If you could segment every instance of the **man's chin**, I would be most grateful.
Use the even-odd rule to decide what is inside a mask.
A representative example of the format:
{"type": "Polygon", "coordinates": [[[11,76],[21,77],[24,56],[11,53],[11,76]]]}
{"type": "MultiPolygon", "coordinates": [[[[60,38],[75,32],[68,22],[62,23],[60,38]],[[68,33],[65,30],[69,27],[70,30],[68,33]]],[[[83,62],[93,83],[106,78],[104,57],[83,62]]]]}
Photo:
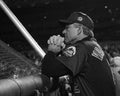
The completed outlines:
{"type": "Polygon", "coordinates": [[[66,44],[69,42],[66,38],[64,41],[65,45],[66,44]]]}
{"type": "Polygon", "coordinates": [[[67,40],[64,41],[65,44],[69,44],[71,42],[67,40]]]}

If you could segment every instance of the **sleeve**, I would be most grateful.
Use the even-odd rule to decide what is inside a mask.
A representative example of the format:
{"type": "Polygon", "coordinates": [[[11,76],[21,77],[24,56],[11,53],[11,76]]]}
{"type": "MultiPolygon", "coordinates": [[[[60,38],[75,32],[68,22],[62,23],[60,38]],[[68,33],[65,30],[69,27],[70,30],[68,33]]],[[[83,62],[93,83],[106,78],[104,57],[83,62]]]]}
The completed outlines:
{"type": "Polygon", "coordinates": [[[59,58],[59,59],[66,67],[72,71],[72,73],[74,76],[79,73],[82,69],[82,67],[86,61],[87,57],[87,50],[84,45],[80,44],[80,45],[76,47],[76,51],[75,55],[71,56],[64,56],[59,58]]]}
{"type": "Polygon", "coordinates": [[[57,59],[55,54],[52,52],[48,52],[45,56],[42,61],[42,74],[44,74],[50,77],[59,77],[67,74],[71,74],[71,71],[65,66],[63,66],[65,65],[61,63],[63,62],[61,62],[57,59]]]}

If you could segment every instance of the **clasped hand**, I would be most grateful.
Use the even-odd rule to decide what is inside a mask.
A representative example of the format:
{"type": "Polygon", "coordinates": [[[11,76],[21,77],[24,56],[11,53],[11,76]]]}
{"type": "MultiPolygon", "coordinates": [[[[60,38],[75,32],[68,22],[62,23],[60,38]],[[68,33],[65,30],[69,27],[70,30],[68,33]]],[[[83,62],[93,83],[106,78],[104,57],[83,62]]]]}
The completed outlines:
{"type": "Polygon", "coordinates": [[[57,53],[61,51],[61,50],[65,48],[64,39],[64,38],[59,35],[55,36],[57,35],[54,35],[50,37],[47,42],[48,44],[48,51],[53,51],[51,52],[57,53]]]}

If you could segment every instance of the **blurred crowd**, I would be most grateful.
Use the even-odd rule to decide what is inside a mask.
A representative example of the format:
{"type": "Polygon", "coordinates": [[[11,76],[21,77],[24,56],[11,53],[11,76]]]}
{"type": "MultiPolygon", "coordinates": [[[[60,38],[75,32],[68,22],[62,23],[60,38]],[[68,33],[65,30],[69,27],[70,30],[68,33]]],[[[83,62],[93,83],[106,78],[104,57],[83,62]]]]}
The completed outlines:
{"type": "Polygon", "coordinates": [[[119,57],[120,59],[120,41],[105,41],[107,42],[102,42],[100,43],[104,51],[105,51],[109,61],[111,65],[112,66],[116,66],[116,64],[120,66],[119,62],[120,63],[119,57]],[[116,60],[116,58],[117,58],[117,59],[116,60]]]}
{"type": "Polygon", "coordinates": [[[105,42],[106,41],[100,43],[103,48],[111,57],[120,56],[120,41],[107,41],[105,42]]]}
{"type": "Polygon", "coordinates": [[[107,58],[108,56],[108,60],[110,63],[109,62],[112,71],[113,73],[114,80],[116,87],[116,96],[120,96],[120,41],[114,42],[116,41],[108,41],[110,42],[106,41],[108,42],[102,42],[101,45],[106,53],[107,58]]]}

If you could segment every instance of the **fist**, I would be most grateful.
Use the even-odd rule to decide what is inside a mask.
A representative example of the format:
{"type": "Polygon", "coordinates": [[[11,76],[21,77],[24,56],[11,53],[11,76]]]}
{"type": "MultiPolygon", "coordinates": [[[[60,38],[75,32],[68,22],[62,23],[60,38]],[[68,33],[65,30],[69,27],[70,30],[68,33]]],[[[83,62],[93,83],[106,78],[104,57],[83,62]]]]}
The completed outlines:
{"type": "Polygon", "coordinates": [[[54,35],[50,37],[47,43],[50,45],[54,45],[59,46],[63,48],[65,47],[64,40],[64,38],[59,35],[55,36],[57,35],[54,35]]]}
{"type": "Polygon", "coordinates": [[[56,53],[60,52],[64,47],[65,49],[64,38],[59,35],[56,36],[56,35],[53,36],[51,36],[47,42],[48,44],[48,50],[53,52],[56,53]]]}

